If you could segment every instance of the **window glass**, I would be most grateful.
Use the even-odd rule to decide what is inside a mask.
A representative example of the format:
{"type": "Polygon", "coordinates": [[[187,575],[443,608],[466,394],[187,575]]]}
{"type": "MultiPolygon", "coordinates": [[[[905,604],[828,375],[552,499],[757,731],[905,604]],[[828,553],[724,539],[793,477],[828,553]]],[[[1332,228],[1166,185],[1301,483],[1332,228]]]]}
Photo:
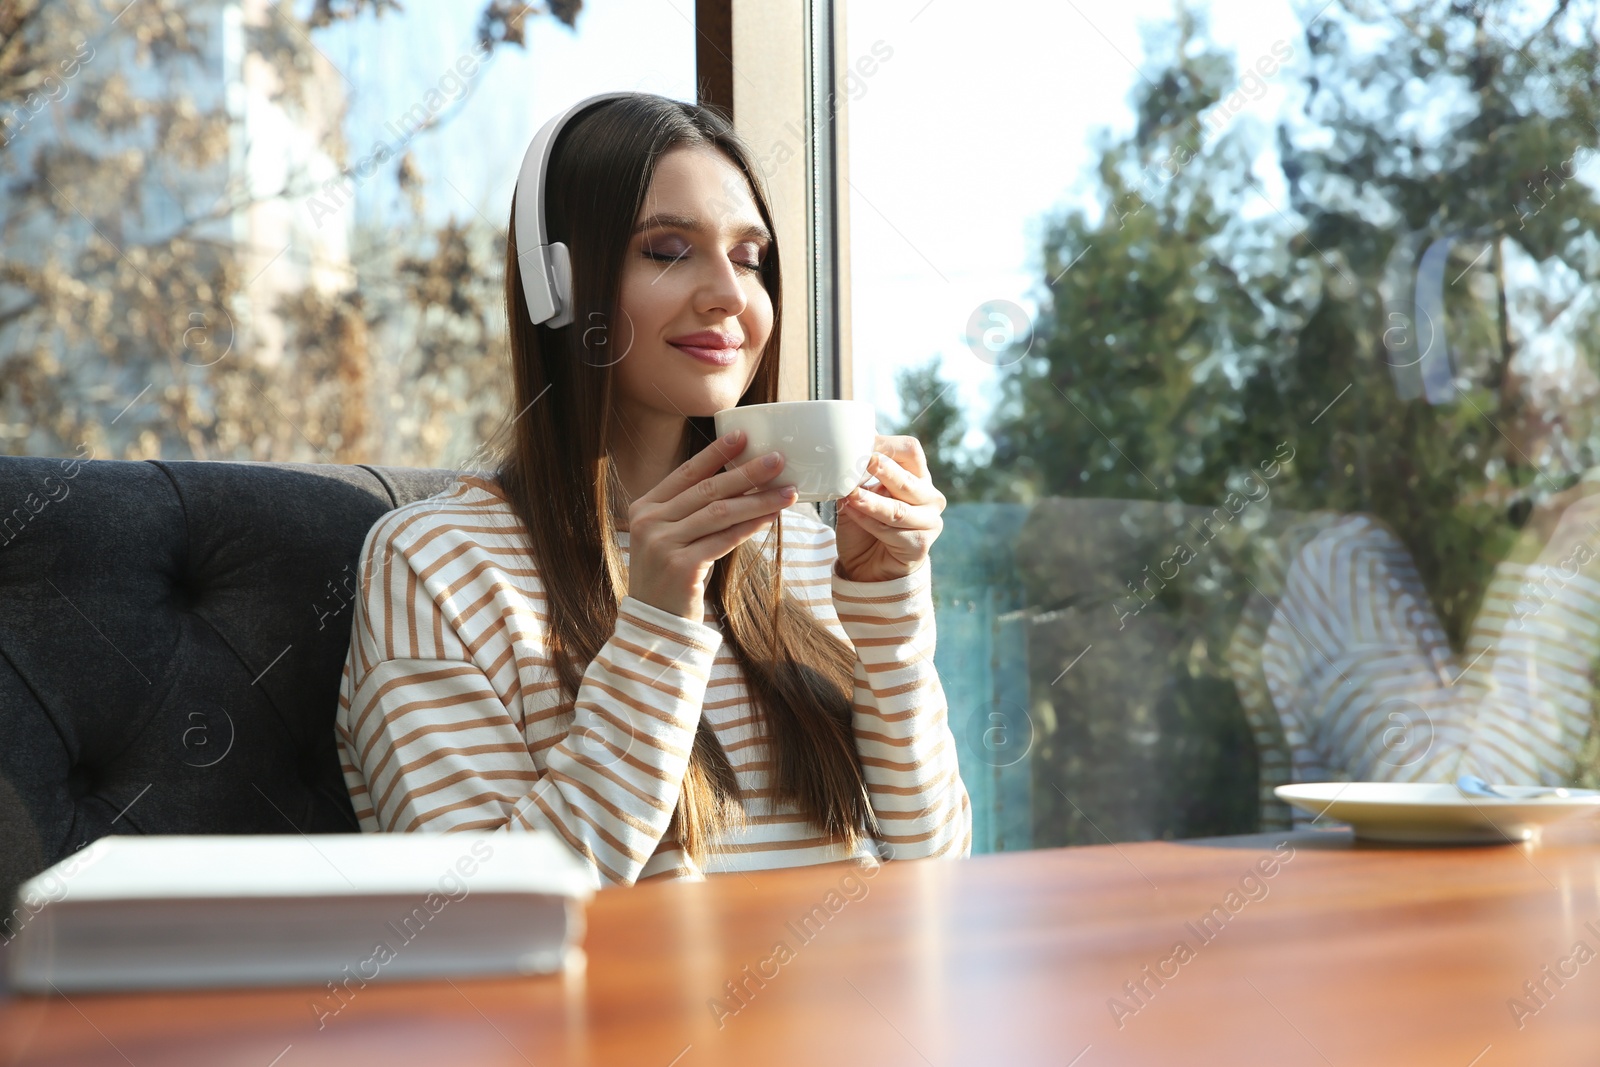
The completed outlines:
{"type": "Polygon", "coordinates": [[[130,459],[219,459],[455,467],[467,463],[504,408],[508,383],[500,349],[503,230],[522,153],[541,121],[570,103],[601,90],[638,88],[693,100],[696,50],[691,6],[602,4],[202,4],[184,0],[145,0],[106,11],[84,0],[40,5],[0,66],[0,447],[10,454],[130,459]],[[356,15],[319,24],[318,9],[356,15]]]}
{"type": "Polygon", "coordinates": [[[1288,826],[1293,816],[1273,787],[1295,781],[1451,782],[1463,771],[1504,783],[1594,783],[1592,659],[1600,636],[1600,470],[1596,470],[1597,125],[1595,5],[1541,3],[1330,3],[1047,5],[1002,0],[983,9],[915,0],[849,8],[853,391],[921,441],[949,506],[933,558],[941,670],[983,850],[1215,834],[1288,826]]]}

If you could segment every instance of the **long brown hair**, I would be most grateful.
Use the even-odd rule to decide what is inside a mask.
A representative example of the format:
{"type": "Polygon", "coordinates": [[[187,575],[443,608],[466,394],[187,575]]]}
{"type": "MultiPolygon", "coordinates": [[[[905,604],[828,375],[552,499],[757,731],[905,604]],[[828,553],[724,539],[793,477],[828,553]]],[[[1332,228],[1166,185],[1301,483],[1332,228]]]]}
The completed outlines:
{"type": "MultiPolygon", "coordinates": [[[[572,260],[574,322],[559,329],[530,324],[519,270],[514,203],[508,232],[504,277],[514,395],[511,412],[496,437],[497,477],[528,534],[546,594],[548,650],[569,708],[574,705],[584,670],[612,634],[627,579],[615,539],[617,513],[624,495],[611,454],[614,344],[607,327],[616,322],[624,258],[659,157],[671,148],[713,146],[744,173],[765,225],[774,230],[768,200],[747,147],[721,113],[642,92],[597,105],[568,123],[553,148],[545,187],[548,240],[565,242],[572,260]]],[[[723,638],[743,670],[747,692],[772,751],[773,802],[790,801],[824,833],[853,849],[879,827],[866,796],[851,726],[855,654],[782,589],[782,516],[774,524],[775,566],[752,538],[713,564],[705,600],[721,614],[723,638]]],[[[745,816],[733,768],[711,727],[701,718],[667,837],[702,865],[711,840],[726,833],[745,816]]],[[[781,312],[778,247],[771,244],[760,275],[773,305],[772,331],[755,374],[739,405],[777,401],[781,312]]],[[[680,463],[716,438],[713,419],[687,416],[680,463]]]]}

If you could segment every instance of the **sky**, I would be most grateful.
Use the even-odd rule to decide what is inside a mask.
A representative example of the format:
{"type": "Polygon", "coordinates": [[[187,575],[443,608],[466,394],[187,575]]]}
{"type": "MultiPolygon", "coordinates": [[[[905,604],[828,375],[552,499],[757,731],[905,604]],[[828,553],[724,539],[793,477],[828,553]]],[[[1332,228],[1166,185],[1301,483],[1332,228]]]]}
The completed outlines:
{"type": "MultiPolygon", "coordinates": [[[[410,144],[429,184],[427,213],[432,223],[476,213],[503,229],[509,214],[512,188],[529,141],[545,120],[574,101],[607,90],[638,89],[681,99],[694,99],[693,0],[590,0],[579,18],[576,33],[547,17],[526,18],[526,49],[504,46],[459,90],[446,86],[454,115],[410,144]]],[[[404,14],[361,18],[354,27],[334,26],[316,37],[327,59],[347,75],[350,95],[345,126],[352,160],[367,156],[380,140],[397,141],[390,127],[440,82],[463,55],[471,56],[481,0],[408,0],[404,14]]],[[[356,218],[370,222],[401,201],[391,182],[371,182],[358,191],[356,218]]]]}
{"type": "MultiPolygon", "coordinates": [[[[1145,60],[1140,24],[1170,21],[1173,6],[1164,0],[1123,0],[1115,5],[1031,0],[989,0],[980,8],[947,0],[884,0],[850,5],[848,49],[855,58],[880,41],[894,50],[850,105],[850,151],[853,330],[857,396],[873,400],[883,412],[896,411],[894,372],[938,355],[971,426],[991,408],[998,369],[976,355],[967,342],[972,314],[989,301],[1008,300],[1033,316],[1044,290],[1039,246],[1044,221],[1053,212],[1083,200],[1082,176],[1094,160],[1092,136],[1099,129],[1132,130],[1129,98],[1145,60]]],[[[1285,0],[1216,4],[1211,15],[1211,37],[1250,64],[1279,41],[1298,47],[1299,22],[1285,0]]],[[[1234,122],[1277,112],[1293,70],[1287,67],[1234,122]]],[[[1267,165],[1256,168],[1270,197],[1282,198],[1282,187],[1267,165]]]]}
{"type": "MultiPolygon", "coordinates": [[[[1169,0],[1125,0],[1112,6],[1071,0],[987,0],[981,8],[951,0],[858,0],[848,5],[844,66],[872,57],[871,73],[848,85],[852,331],[855,396],[872,401],[887,419],[901,414],[894,384],[896,371],[937,357],[971,426],[980,425],[995,400],[996,367],[977,357],[966,339],[975,313],[992,301],[1009,301],[1031,317],[1042,295],[1039,237],[1049,214],[1081,200],[1095,131],[1131,128],[1130,94],[1145,61],[1140,24],[1170,20],[1169,0]]],[[[528,142],[545,118],[578,98],[609,89],[643,89],[686,100],[694,95],[692,0],[588,0],[574,33],[548,19],[530,19],[527,51],[507,47],[460,91],[459,114],[412,145],[427,180],[430,222],[474,214],[503,228],[515,175],[528,142]]],[[[404,14],[323,32],[317,43],[352,87],[346,127],[351,159],[367,156],[395,122],[471,50],[477,3],[411,0],[404,14]]],[[[1248,65],[1282,41],[1299,50],[1299,20],[1287,0],[1218,4],[1210,15],[1212,37],[1248,65]]],[[[1293,80],[1293,60],[1233,122],[1248,123],[1277,113],[1293,80]]],[[[398,197],[391,181],[373,181],[358,191],[356,218],[374,220],[398,197]]],[[[1253,209],[1264,214],[1283,210],[1264,125],[1257,171],[1267,198],[1253,209]]]]}

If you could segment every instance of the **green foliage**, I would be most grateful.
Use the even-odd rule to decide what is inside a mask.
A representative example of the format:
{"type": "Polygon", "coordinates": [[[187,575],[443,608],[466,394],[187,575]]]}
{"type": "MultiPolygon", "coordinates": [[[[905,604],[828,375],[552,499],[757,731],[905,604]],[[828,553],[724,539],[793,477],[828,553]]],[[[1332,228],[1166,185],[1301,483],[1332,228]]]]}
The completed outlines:
{"type": "MultiPolygon", "coordinates": [[[[1484,578],[1528,510],[1566,486],[1594,456],[1590,440],[1575,442],[1580,460],[1558,470],[1541,469],[1515,431],[1527,384],[1507,369],[1520,344],[1503,322],[1506,244],[1547,271],[1563,267],[1588,283],[1595,277],[1600,209],[1589,186],[1559,176],[1593,139],[1599,101],[1593,90],[1600,48],[1561,37],[1582,17],[1575,6],[1526,40],[1507,37],[1516,5],[1415,3],[1400,11],[1352,3],[1335,4],[1298,45],[1304,105],[1274,130],[1292,216],[1273,208],[1252,166],[1260,130],[1241,120],[1212,137],[1205,112],[1237,86],[1232,60],[1207,44],[1200,17],[1182,8],[1168,36],[1151,42],[1163,70],[1135,89],[1135,134],[1105,143],[1092,183],[1102,212],[1069,211],[1048,226],[1042,250],[1049,297],[1029,356],[1002,377],[993,463],[1027,482],[1017,497],[1068,496],[1217,503],[1237,479],[1287,440],[1298,456],[1277,506],[1373,513],[1392,524],[1415,553],[1456,637],[1469,622],[1484,578]],[[1397,330],[1434,331],[1410,320],[1409,294],[1384,293],[1395,253],[1442,235],[1468,242],[1450,266],[1490,282],[1487,299],[1469,282],[1448,287],[1442,332],[1472,381],[1448,404],[1401,398],[1387,342],[1397,330]],[[1346,22],[1382,32],[1377,44],[1358,45],[1346,22]]],[[[1570,339],[1594,365],[1593,334],[1576,330],[1570,339]]],[[[913,381],[921,399],[941,383],[926,369],[913,381]]],[[[941,464],[955,470],[954,444],[940,438],[941,464]]],[[[1418,248],[1402,265],[1413,282],[1418,248]]]]}
{"type": "MultiPolygon", "coordinates": [[[[953,499],[1154,501],[1188,508],[1132,508],[1112,526],[1058,522],[1038,536],[1054,548],[1029,561],[1031,603],[1101,613],[1059,646],[1040,633],[1032,652],[1045,663],[1063,662],[1089,641],[1116,656],[1117,605],[1193,526],[1195,508],[1213,509],[1283,447],[1292,451],[1259,514],[1243,514],[1226,555],[1212,552],[1151,588],[1152,607],[1176,633],[1112,666],[1168,679],[1146,716],[1154,729],[1200,730],[1208,739],[1239,737],[1240,714],[1222,655],[1253,583],[1262,583],[1261,541],[1299,514],[1366,512],[1388,523],[1411,551],[1450,637],[1459,649],[1495,564],[1506,557],[1526,519],[1600,458],[1585,369],[1600,366],[1592,288],[1600,267],[1600,206],[1591,187],[1572,176],[1594,153],[1600,107],[1595,3],[1561,2],[1535,20],[1524,3],[1336,0],[1296,41],[1280,74],[1296,104],[1269,132],[1251,119],[1218,120],[1241,81],[1230,58],[1208,43],[1202,18],[1185,8],[1149,41],[1147,74],[1133,90],[1134,132],[1102,139],[1089,187],[1100,210],[1069,209],[1047,225],[1042,251],[1045,297],[1029,355],[1003,374],[989,477],[951,480],[953,499]],[[1574,356],[1566,385],[1552,391],[1519,359],[1539,340],[1514,329],[1513,296],[1574,356]],[[1443,322],[1413,322],[1422,251],[1442,237],[1455,241],[1444,264],[1443,322]],[[1413,352],[1446,346],[1456,374],[1451,396],[1427,399],[1413,352]],[[1064,581],[1061,558],[1097,558],[1093,538],[1115,539],[1114,558],[1064,581]],[[1279,174],[1266,181],[1257,159],[1273,143],[1279,174]]],[[[1111,719],[1133,711],[1068,682],[1053,688],[1054,718],[1111,719]]],[[[1148,773],[1171,774],[1188,740],[1174,732],[1148,773]]],[[[1147,835],[1194,832],[1182,813],[1145,822],[1147,835]]],[[[1076,826],[1072,809],[1039,787],[1046,815],[1076,826]]],[[[1198,803],[1237,813],[1222,781],[1198,803]]],[[[1072,779],[1046,752],[1038,773],[1072,779]]],[[[938,380],[927,372],[913,384],[926,393],[938,380]]],[[[940,454],[941,469],[958,469],[961,457],[940,454]]]]}
{"type": "Polygon", "coordinates": [[[985,498],[989,479],[987,468],[975,463],[960,448],[967,427],[959,406],[952,394],[954,383],[945,381],[938,371],[939,361],[936,357],[925,364],[899,371],[895,377],[902,410],[902,418],[890,426],[889,433],[915,435],[922,444],[928,459],[930,478],[949,499],[977,500],[985,498]]]}

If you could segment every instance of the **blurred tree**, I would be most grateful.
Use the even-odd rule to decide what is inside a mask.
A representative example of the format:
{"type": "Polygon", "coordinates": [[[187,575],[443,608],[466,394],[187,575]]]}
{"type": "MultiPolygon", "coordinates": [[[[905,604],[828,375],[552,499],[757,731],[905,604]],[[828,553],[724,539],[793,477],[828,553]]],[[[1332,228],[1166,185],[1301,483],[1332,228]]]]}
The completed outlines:
{"type": "Polygon", "coordinates": [[[988,469],[971,461],[961,448],[966,425],[957,402],[948,395],[953,385],[939,374],[939,359],[935,358],[920,366],[907,368],[896,373],[896,387],[902,410],[901,418],[892,422],[885,433],[916,436],[925,449],[932,481],[950,499],[982,496],[981,480],[985,479],[988,469]]]}
{"type": "Polygon", "coordinates": [[[993,428],[996,465],[1015,466],[1037,495],[1099,496],[1138,499],[1212,499],[1241,458],[1232,446],[1243,415],[1238,397],[1242,377],[1283,343],[1284,330],[1260,312],[1257,289],[1276,294],[1285,284],[1286,255],[1258,227],[1238,220],[1237,211],[1248,195],[1249,152],[1235,132],[1221,137],[1200,158],[1200,115],[1224,96],[1235,79],[1229,60],[1212,49],[1199,49],[1197,16],[1184,10],[1167,41],[1152,40],[1154,55],[1175,57],[1169,70],[1141,86],[1134,102],[1138,130],[1124,141],[1103,140],[1096,178],[1104,208],[1095,218],[1080,209],[1050,223],[1044,240],[1044,269],[1052,281],[1030,354],[1001,380],[1005,399],[993,428]]]}
{"type": "MultiPolygon", "coordinates": [[[[1246,809],[1234,747],[1244,737],[1223,651],[1283,522],[1317,509],[1378,515],[1407,543],[1457,648],[1477,609],[1486,580],[1532,509],[1567,487],[1600,455],[1594,420],[1600,205],[1580,169],[1595,159],[1600,35],[1595,3],[1432,0],[1334,0],[1294,42],[1280,42],[1242,74],[1207,40],[1202,18],[1186,6],[1148,38],[1146,74],[1133,90],[1134,131],[1102,138],[1089,192],[1099,208],[1067,210],[1047,226],[1042,249],[1046,293],[1030,353],[1001,376],[1002,401],[989,425],[995,477],[951,480],[977,499],[1162,501],[1174,506],[1049,510],[1049,522],[1031,520],[1018,551],[1036,605],[1071,605],[1035,631],[1035,659],[1059,665],[1095,641],[1095,654],[1051,690],[1063,731],[1043,742],[1035,766],[1117,806],[1116,790],[1164,791],[1159,817],[1104,829],[1113,836],[1183,835],[1237,825],[1246,809]],[[1282,79],[1296,108],[1274,123],[1275,158],[1256,121],[1238,117],[1244,86],[1282,79]],[[1251,503],[1213,540],[1196,520],[1243,492],[1266,463],[1276,472],[1261,503],[1251,503]],[[1147,691],[1106,699],[1114,681],[1143,670],[1153,679],[1147,691]],[[1101,559],[1112,543],[1120,563],[1074,568],[1068,560],[1101,559]]],[[[1078,812],[1041,778],[1039,822],[1074,840],[1099,840],[1078,812]]],[[[972,462],[933,434],[943,470],[972,462]]],[[[930,388],[927,376],[906,383],[919,395],[930,388]]]]}
{"type": "Polygon", "coordinates": [[[1101,496],[1214,504],[1284,441],[1296,452],[1292,475],[1273,496],[1279,506],[1372,512],[1393,525],[1413,551],[1455,639],[1471,621],[1485,578],[1530,508],[1569,485],[1598,455],[1593,423],[1583,409],[1594,394],[1595,338],[1591,285],[1600,269],[1600,209],[1591,186],[1569,175],[1593,150],[1600,110],[1595,4],[1563,1],[1528,29],[1527,4],[1421,1],[1397,6],[1338,0],[1315,21],[1301,45],[1302,112],[1278,123],[1277,160],[1296,220],[1275,208],[1251,167],[1258,148],[1244,122],[1210,138],[1218,103],[1239,84],[1227,59],[1198,41],[1199,17],[1181,7],[1169,37],[1150,49],[1163,68],[1135,91],[1135,134],[1104,145],[1096,176],[1103,214],[1070,211],[1051,226],[1043,243],[1049,296],[1031,355],[1001,380],[1007,399],[992,427],[996,465],[1015,468],[1039,495],[1101,496]],[[1564,297],[1531,293],[1554,332],[1570,357],[1562,388],[1540,390],[1508,311],[1507,261],[1528,263],[1564,297]],[[1420,259],[1430,242],[1454,240],[1440,322],[1412,322],[1420,259]],[[1438,403],[1406,391],[1407,372],[1430,344],[1449,353],[1455,384],[1438,403]]]}
{"type": "Polygon", "coordinates": [[[1159,67],[1134,93],[1135,131],[1123,138],[1102,137],[1094,180],[1101,211],[1071,211],[1047,225],[1042,266],[1050,284],[1028,353],[1001,378],[1001,401],[989,430],[995,445],[989,495],[1037,503],[1016,552],[1031,604],[1041,605],[1030,628],[1029,662],[1041,665],[1033,687],[1042,736],[1034,752],[1036,845],[1247,831],[1257,825],[1255,753],[1222,655],[1247,586],[1240,580],[1261,510],[1206,541],[1195,530],[1196,509],[1128,503],[1138,501],[1220,505],[1245,469],[1274,454],[1247,451],[1246,381],[1292,339],[1294,322],[1263,313],[1263,306],[1291,291],[1297,273],[1280,237],[1239,209],[1253,195],[1249,138],[1235,127],[1211,137],[1201,118],[1238,84],[1231,60],[1206,44],[1200,16],[1181,8],[1174,23],[1150,36],[1148,52],[1159,67]],[[1068,675],[1055,676],[1081,652],[1084,658],[1068,675]],[[1194,546],[1187,559],[1174,551],[1179,544],[1194,546]]]}
{"type": "MultiPolygon", "coordinates": [[[[257,204],[299,202],[328,187],[302,167],[290,166],[282,187],[263,190],[239,165],[238,116],[230,111],[226,79],[263,65],[289,123],[326,131],[320,144],[346,183],[367,178],[361,164],[384,164],[420,215],[422,179],[410,154],[352,164],[341,131],[341,91],[309,35],[340,21],[403,10],[395,0],[317,0],[303,19],[286,4],[244,4],[246,53],[230,75],[218,43],[224,5],[188,0],[0,0],[0,339],[0,452],[80,455],[85,445],[101,458],[216,458],[438,464],[457,429],[466,437],[498,417],[504,376],[487,329],[503,242],[493,228],[415,223],[357,237],[342,278],[328,279],[294,218],[290,245],[263,250],[239,239],[238,219],[257,204]],[[274,253],[312,260],[302,285],[265,302],[249,300],[249,290],[273,265],[274,253]]],[[[552,0],[546,7],[494,0],[484,6],[475,33],[484,62],[502,45],[522,46],[527,17],[549,17],[574,29],[582,0],[552,0]]],[[[436,127],[447,116],[434,114],[416,132],[436,127]]]]}

